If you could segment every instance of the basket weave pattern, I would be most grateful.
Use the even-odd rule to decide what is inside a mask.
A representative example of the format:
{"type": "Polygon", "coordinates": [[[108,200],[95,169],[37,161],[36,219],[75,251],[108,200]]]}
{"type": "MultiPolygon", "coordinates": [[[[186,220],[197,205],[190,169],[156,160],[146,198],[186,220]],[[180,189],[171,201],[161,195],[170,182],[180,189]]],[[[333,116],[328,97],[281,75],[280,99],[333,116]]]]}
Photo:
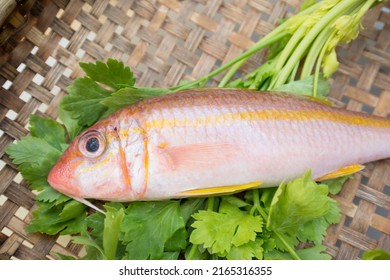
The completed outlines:
{"type": "MultiPolygon", "coordinates": [[[[55,252],[75,256],[82,254],[82,247],[69,242],[69,238],[26,233],[24,229],[31,219],[31,212],[35,209],[34,196],[4,150],[7,145],[27,134],[29,115],[33,113],[57,118],[57,105],[72,81],[83,73],[77,64],[81,61],[107,60],[110,56],[122,61],[134,70],[138,85],[160,87],[175,85],[182,79],[191,80],[206,74],[249,48],[260,38],[272,30],[280,19],[296,11],[302,1],[294,0],[281,0],[277,1],[257,0],[208,1],[204,0],[182,1],[175,0],[107,1],[57,0],[43,1],[24,1],[24,14],[16,13],[14,20],[6,23],[0,34],[0,136],[0,259],[46,259],[57,258],[55,252]]],[[[364,29],[356,40],[338,49],[340,68],[333,78],[330,99],[338,105],[354,110],[390,117],[390,15],[382,6],[378,6],[368,13],[364,21],[364,29]]],[[[358,259],[363,251],[379,247],[390,250],[390,160],[384,160],[368,164],[366,168],[346,183],[342,191],[335,197],[340,204],[343,215],[340,224],[330,227],[325,242],[328,252],[334,259],[358,259]]],[[[259,66],[266,53],[260,52],[243,66],[242,71],[246,73],[259,66]]],[[[214,85],[222,77],[216,76],[214,85]]]]}

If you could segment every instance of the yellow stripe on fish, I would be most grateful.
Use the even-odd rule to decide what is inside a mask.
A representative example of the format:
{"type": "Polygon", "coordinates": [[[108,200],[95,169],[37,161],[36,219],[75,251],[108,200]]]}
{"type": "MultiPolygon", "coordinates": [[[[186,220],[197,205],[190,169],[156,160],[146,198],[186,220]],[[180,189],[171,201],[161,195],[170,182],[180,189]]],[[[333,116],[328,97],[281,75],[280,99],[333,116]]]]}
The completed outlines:
{"type": "Polygon", "coordinates": [[[249,111],[230,113],[223,113],[215,115],[200,117],[193,119],[154,119],[146,122],[146,129],[152,129],[150,128],[158,129],[170,127],[175,127],[188,126],[197,127],[232,123],[243,120],[248,121],[254,121],[265,120],[263,121],[274,120],[303,121],[327,121],[367,127],[386,128],[390,128],[390,121],[386,119],[375,119],[359,115],[348,115],[341,113],[314,110],[286,111],[282,111],[274,109],[265,109],[260,111],[249,111]]]}

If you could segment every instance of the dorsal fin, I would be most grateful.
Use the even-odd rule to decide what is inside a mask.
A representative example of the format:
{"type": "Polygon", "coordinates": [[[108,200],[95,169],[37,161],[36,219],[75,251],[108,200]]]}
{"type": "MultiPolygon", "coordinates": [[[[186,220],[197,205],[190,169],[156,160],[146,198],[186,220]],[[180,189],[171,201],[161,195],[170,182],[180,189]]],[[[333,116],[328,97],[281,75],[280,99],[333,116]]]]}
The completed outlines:
{"type": "Polygon", "coordinates": [[[312,96],[304,96],[310,100],[314,101],[318,103],[324,104],[329,106],[333,106],[335,105],[331,102],[325,99],[320,98],[312,96]]]}

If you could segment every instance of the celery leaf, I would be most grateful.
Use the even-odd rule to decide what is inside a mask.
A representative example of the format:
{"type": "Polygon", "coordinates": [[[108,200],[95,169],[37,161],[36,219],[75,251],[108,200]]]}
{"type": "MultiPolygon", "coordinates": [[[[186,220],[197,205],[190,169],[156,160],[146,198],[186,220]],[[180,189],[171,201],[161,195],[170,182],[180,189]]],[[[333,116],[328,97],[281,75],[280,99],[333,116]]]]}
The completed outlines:
{"type": "MultiPolygon", "coordinates": [[[[307,172],[304,176],[294,180],[286,184],[282,184],[278,189],[272,201],[269,214],[267,226],[268,229],[282,234],[285,237],[295,237],[302,241],[314,241],[315,244],[320,244],[327,228],[330,224],[338,222],[340,217],[338,206],[335,200],[328,197],[328,186],[323,184],[318,184],[310,178],[311,173],[307,172]]],[[[290,243],[295,242],[292,239],[290,243]]]]}
{"type": "Polygon", "coordinates": [[[257,238],[253,241],[249,241],[249,242],[244,244],[237,247],[236,246],[232,246],[230,251],[229,252],[226,257],[229,260],[250,260],[255,259],[262,260],[263,258],[263,254],[264,250],[262,246],[264,242],[261,238],[257,238]]]}
{"type": "Polygon", "coordinates": [[[230,251],[233,246],[240,246],[256,239],[256,234],[262,231],[262,220],[260,216],[253,216],[241,210],[236,206],[224,200],[223,198],[218,212],[208,211],[199,211],[193,215],[195,221],[191,226],[195,228],[190,237],[190,242],[194,244],[198,244],[208,249],[211,254],[216,254],[222,257],[226,256],[230,251]]]}
{"type": "MultiPolygon", "coordinates": [[[[299,95],[301,95],[312,96],[313,88],[313,76],[310,76],[304,79],[292,81],[286,84],[284,84],[278,87],[273,89],[273,91],[276,91],[292,93],[299,95]]],[[[330,90],[329,81],[324,78],[325,77],[320,76],[318,81],[317,88],[317,97],[325,99],[327,97],[330,90]]]]}
{"type": "MultiPolygon", "coordinates": [[[[301,249],[300,249],[296,251],[297,255],[303,260],[331,260],[330,255],[324,253],[326,247],[322,245],[317,245],[309,248],[301,249]]],[[[270,252],[266,253],[264,259],[269,260],[292,260],[291,256],[287,253],[275,250],[270,252]]]]}
{"type": "Polygon", "coordinates": [[[131,203],[125,211],[125,215],[121,225],[121,230],[124,234],[123,241],[126,245],[126,253],[124,258],[129,259],[163,259],[166,247],[168,241],[170,252],[175,251],[179,251],[185,248],[183,240],[187,238],[184,221],[180,209],[180,201],[157,201],[155,202],[137,202],[131,203]],[[177,244],[174,248],[172,238],[174,238],[177,244]]]}
{"type": "Polygon", "coordinates": [[[33,212],[33,219],[31,223],[27,228],[27,232],[42,232],[48,234],[66,234],[77,233],[85,227],[85,206],[80,203],[75,201],[53,189],[47,181],[47,177],[51,169],[67,146],[65,139],[65,130],[60,124],[51,119],[32,115],[30,118],[30,126],[31,136],[26,136],[15,143],[7,147],[6,151],[17,165],[19,170],[23,176],[28,182],[31,189],[39,191],[35,199],[39,208],[33,212]]]}
{"type": "Polygon", "coordinates": [[[61,99],[60,107],[65,110],[69,112],[71,117],[78,120],[79,127],[90,126],[99,120],[106,111],[107,107],[101,104],[100,101],[109,96],[110,96],[111,92],[103,88],[90,78],[88,77],[83,77],[75,80],[67,89],[69,94],[61,99]]]}
{"type": "Polygon", "coordinates": [[[372,250],[366,251],[364,252],[362,258],[364,260],[390,260],[390,251],[385,250],[383,249],[377,248],[372,250]]]}
{"type": "Polygon", "coordinates": [[[96,63],[80,63],[81,68],[84,70],[88,77],[97,82],[101,83],[110,87],[115,91],[125,87],[130,87],[134,86],[135,82],[135,78],[129,67],[126,66],[121,62],[111,58],[105,63],[101,61],[96,61],[96,63]]]}
{"type": "Polygon", "coordinates": [[[154,88],[143,88],[130,87],[124,88],[119,90],[108,97],[103,99],[100,103],[108,108],[106,115],[107,115],[119,109],[147,98],[158,96],[170,91],[166,89],[154,88]]]}

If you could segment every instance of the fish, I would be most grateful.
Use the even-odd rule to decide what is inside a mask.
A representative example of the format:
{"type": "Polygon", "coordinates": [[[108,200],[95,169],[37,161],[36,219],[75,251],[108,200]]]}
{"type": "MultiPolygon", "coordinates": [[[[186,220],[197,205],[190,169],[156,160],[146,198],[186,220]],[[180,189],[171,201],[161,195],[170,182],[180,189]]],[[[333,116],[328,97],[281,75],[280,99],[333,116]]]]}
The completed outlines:
{"type": "Polygon", "coordinates": [[[90,199],[125,202],[151,200],[160,200],[230,194],[254,188],[272,187],[299,177],[310,170],[312,178],[319,181],[359,172],[365,163],[390,157],[390,119],[359,112],[354,112],[332,106],[311,98],[285,93],[237,89],[204,88],[179,91],[143,100],[120,109],[87,129],[73,140],[48,175],[48,181],[53,188],[80,201],[90,199]]]}

